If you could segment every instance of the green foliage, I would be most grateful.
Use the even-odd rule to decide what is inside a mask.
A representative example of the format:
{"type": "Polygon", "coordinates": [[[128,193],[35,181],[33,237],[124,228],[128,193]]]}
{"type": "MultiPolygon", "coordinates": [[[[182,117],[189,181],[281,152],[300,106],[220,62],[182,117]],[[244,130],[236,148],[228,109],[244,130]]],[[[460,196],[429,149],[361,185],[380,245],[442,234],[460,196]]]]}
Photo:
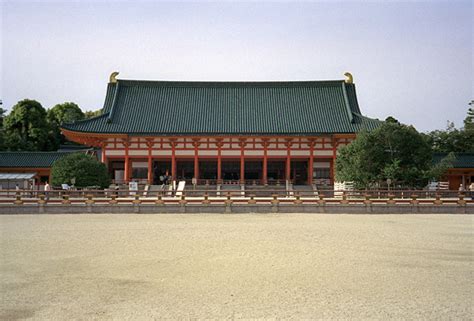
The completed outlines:
{"type": "Polygon", "coordinates": [[[389,179],[395,184],[413,187],[423,187],[427,182],[428,178],[426,174],[430,170],[432,153],[426,139],[411,126],[406,126],[394,121],[386,122],[379,128],[371,132],[361,132],[351,144],[340,148],[336,163],[336,179],[340,181],[353,181],[357,188],[368,188],[378,183],[382,183],[389,179]]]}
{"type": "Polygon", "coordinates": [[[53,185],[71,184],[71,179],[75,178],[75,187],[85,187],[98,186],[102,188],[105,188],[109,186],[111,181],[105,164],[98,161],[95,157],[81,153],[72,153],[56,161],[53,165],[51,171],[53,185]]]}
{"type": "Polygon", "coordinates": [[[40,103],[34,100],[25,99],[17,103],[12,109],[9,115],[4,118],[4,133],[5,143],[8,150],[17,151],[46,151],[54,149],[54,145],[51,144],[48,136],[49,130],[49,125],[46,118],[46,112],[40,103]]]}
{"type": "Polygon", "coordinates": [[[390,123],[394,123],[399,124],[399,121],[397,119],[392,116],[388,116],[385,120],[385,122],[390,123]]]}
{"type": "MultiPolygon", "coordinates": [[[[467,131],[474,131],[474,107],[468,109],[467,116],[464,121],[464,129],[467,131]]],[[[471,101],[470,105],[474,105],[474,101],[471,101]]]]}
{"type": "Polygon", "coordinates": [[[429,133],[426,138],[428,142],[432,147],[433,152],[440,153],[448,153],[452,152],[457,153],[474,153],[474,130],[468,128],[460,129],[455,128],[454,123],[448,122],[446,130],[436,130],[429,133]]]}
{"type": "Polygon", "coordinates": [[[430,179],[439,180],[443,177],[443,176],[448,170],[448,169],[453,167],[454,162],[456,161],[456,157],[454,153],[452,152],[451,152],[438,163],[433,166],[430,170],[428,175],[430,179]]]}
{"type": "Polygon", "coordinates": [[[101,115],[102,113],[102,109],[98,109],[100,110],[92,111],[86,111],[85,114],[85,118],[88,119],[96,117],[101,115]]]}
{"type": "Polygon", "coordinates": [[[5,150],[6,146],[5,147],[4,129],[3,124],[4,120],[4,116],[5,110],[1,108],[0,109],[0,151],[1,151],[5,150]]]}
{"type": "Polygon", "coordinates": [[[78,105],[72,102],[66,102],[64,103],[55,105],[55,106],[47,111],[47,119],[50,125],[51,130],[50,134],[51,138],[54,143],[56,149],[61,145],[59,144],[64,144],[66,140],[64,136],[61,133],[60,128],[61,124],[66,123],[72,123],[79,120],[82,120],[86,117],[78,105]]]}

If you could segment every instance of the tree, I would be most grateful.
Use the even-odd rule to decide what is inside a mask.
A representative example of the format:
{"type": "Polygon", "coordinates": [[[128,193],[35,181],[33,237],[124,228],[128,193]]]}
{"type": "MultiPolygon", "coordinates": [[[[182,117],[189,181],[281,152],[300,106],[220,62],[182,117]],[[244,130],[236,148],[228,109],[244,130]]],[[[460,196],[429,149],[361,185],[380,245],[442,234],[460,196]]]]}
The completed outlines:
{"type": "Polygon", "coordinates": [[[411,126],[404,125],[390,119],[389,123],[385,121],[382,126],[371,132],[361,132],[355,140],[349,145],[341,147],[336,162],[336,178],[340,181],[353,181],[357,188],[368,188],[376,184],[384,183],[388,178],[395,184],[413,187],[421,187],[426,185],[431,164],[432,154],[430,147],[425,138],[411,126]]]}
{"type": "MultiPolygon", "coordinates": [[[[3,125],[4,120],[4,116],[5,110],[4,109],[0,107],[0,151],[4,150],[5,148],[4,128],[3,125]]],[[[1,105],[1,100],[0,103],[1,105]]]]}
{"type": "Polygon", "coordinates": [[[74,185],[77,187],[88,187],[97,186],[103,188],[108,187],[111,181],[105,164],[101,163],[93,156],[79,152],[77,153],[72,153],[56,161],[51,168],[52,181],[52,185],[71,184],[73,178],[75,181],[74,185]]]}
{"type": "Polygon", "coordinates": [[[79,120],[82,120],[86,117],[78,105],[72,102],[66,102],[64,103],[55,105],[55,106],[47,111],[47,118],[51,128],[50,137],[54,143],[56,150],[60,144],[64,144],[66,140],[64,136],[61,133],[60,128],[61,124],[66,123],[72,123],[79,120]]]}
{"type": "Polygon", "coordinates": [[[474,129],[469,125],[470,117],[471,117],[468,110],[468,115],[464,121],[465,127],[458,130],[453,123],[449,121],[445,130],[436,130],[429,133],[426,138],[428,142],[432,147],[433,152],[440,153],[448,153],[452,152],[457,153],[474,153],[474,129]]]}
{"type": "Polygon", "coordinates": [[[448,170],[449,169],[453,167],[453,163],[455,162],[456,158],[455,153],[451,152],[439,162],[433,165],[429,173],[429,178],[432,179],[436,180],[440,180],[441,178],[448,170]]]}
{"type": "MultiPolygon", "coordinates": [[[[474,131],[474,107],[468,109],[467,115],[464,121],[464,130],[469,131],[474,131]]],[[[469,105],[474,106],[474,100],[472,101],[471,101],[469,105]]]]}
{"type": "Polygon", "coordinates": [[[102,114],[102,110],[100,108],[99,110],[93,111],[86,111],[85,114],[85,118],[88,119],[96,117],[101,115],[102,114]]]}
{"type": "Polygon", "coordinates": [[[30,151],[52,150],[54,147],[50,142],[48,138],[49,129],[49,125],[46,119],[46,112],[40,103],[34,100],[24,99],[26,100],[19,101],[12,109],[9,115],[4,118],[4,133],[6,148],[13,151],[19,151],[23,150],[30,151]]]}

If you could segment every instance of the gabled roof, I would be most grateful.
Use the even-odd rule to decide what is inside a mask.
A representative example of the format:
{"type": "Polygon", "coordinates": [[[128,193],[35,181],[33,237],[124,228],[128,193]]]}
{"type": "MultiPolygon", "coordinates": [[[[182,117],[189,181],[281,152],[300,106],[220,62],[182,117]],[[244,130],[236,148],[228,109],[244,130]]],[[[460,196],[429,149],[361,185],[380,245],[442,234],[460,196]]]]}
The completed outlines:
{"type": "MultiPolygon", "coordinates": [[[[453,168],[474,168],[474,153],[455,153],[455,157],[456,157],[455,161],[453,163],[453,168]]],[[[433,156],[433,163],[439,163],[442,159],[448,155],[447,153],[435,153],[433,156]]]]}
{"type": "Polygon", "coordinates": [[[69,152],[0,152],[0,168],[47,168],[51,167],[54,162],[59,159],[71,153],[69,152]]]}
{"type": "Polygon", "coordinates": [[[364,129],[372,130],[380,125],[380,121],[362,116],[358,104],[354,84],[338,81],[249,82],[192,82],[120,80],[115,83],[109,83],[102,115],[91,119],[63,125],[63,129],[79,132],[142,135],[223,135],[227,134],[246,135],[259,134],[268,135],[281,134],[285,135],[343,133],[354,133],[364,129]]]}

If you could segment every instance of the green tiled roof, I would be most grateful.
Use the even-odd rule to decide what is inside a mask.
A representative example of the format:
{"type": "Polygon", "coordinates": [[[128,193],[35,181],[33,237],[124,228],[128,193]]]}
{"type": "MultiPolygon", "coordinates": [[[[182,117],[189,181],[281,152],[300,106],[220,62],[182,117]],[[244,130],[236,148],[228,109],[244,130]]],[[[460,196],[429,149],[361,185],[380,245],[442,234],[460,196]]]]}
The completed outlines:
{"type": "Polygon", "coordinates": [[[0,152],[0,168],[13,168],[17,167],[26,168],[47,168],[51,167],[54,162],[64,156],[71,152],[0,152]]]}
{"type": "MultiPolygon", "coordinates": [[[[453,164],[453,168],[474,168],[474,153],[455,153],[456,159],[453,164]]],[[[435,153],[433,156],[433,162],[436,163],[440,162],[443,158],[447,156],[447,154],[445,153],[435,153]]]]}
{"type": "Polygon", "coordinates": [[[358,104],[354,84],[347,84],[342,81],[253,82],[192,82],[158,81],[118,80],[117,83],[109,83],[102,115],[93,119],[62,125],[64,129],[81,132],[104,133],[125,133],[135,135],[153,134],[158,135],[202,135],[235,134],[239,135],[266,134],[270,135],[277,134],[296,135],[301,134],[354,133],[364,129],[370,130],[380,126],[380,121],[362,116],[358,104]]]}

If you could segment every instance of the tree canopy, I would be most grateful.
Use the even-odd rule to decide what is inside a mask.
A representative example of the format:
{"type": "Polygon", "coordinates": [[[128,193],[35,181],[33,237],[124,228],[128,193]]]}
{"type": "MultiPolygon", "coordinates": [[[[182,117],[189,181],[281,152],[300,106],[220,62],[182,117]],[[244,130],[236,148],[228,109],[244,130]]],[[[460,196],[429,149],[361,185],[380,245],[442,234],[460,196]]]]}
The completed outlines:
{"type": "Polygon", "coordinates": [[[6,148],[13,151],[46,151],[54,149],[54,147],[51,143],[49,137],[49,131],[50,127],[46,118],[46,111],[40,103],[34,100],[26,99],[21,101],[20,101],[14,106],[9,114],[5,117],[3,122],[4,130],[4,136],[6,148]]]}
{"type": "Polygon", "coordinates": [[[336,179],[340,181],[353,181],[357,188],[368,188],[376,184],[380,184],[390,179],[394,184],[412,187],[424,187],[428,181],[432,158],[431,148],[426,140],[414,127],[401,124],[392,118],[385,122],[382,126],[371,132],[361,132],[352,143],[339,149],[339,154],[336,160],[336,179]]]}
{"type": "Polygon", "coordinates": [[[62,144],[64,144],[66,140],[64,136],[61,134],[60,129],[61,124],[66,123],[71,123],[85,118],[84,114],[78,105],[72,102],[66,102],[64,103],[55,105],[55,106],[47,111],[47,119],[50,125],[51,131],[50,135],[54,144],[56,149],[62,144]]]}
{"type": "Polygon", "coordinates": [[[96,117],[101,115],[102,113],[102,109],[98,109],[100,110],[90,111],[86,111],[85,114],[85,118],[88,119],[96,117]]]}
{"type": "MultiPolygon", "coordinates": [[[[474,107],[468,109],[467,116],[464,121],[464,129],[467,131],[474,131],[474,107]]],[[[469,104],[472,106],[474,106],[474,100],[469,104]]]]}
{"type": "Polygon", "coordinates": [[[4,120],[5,109],[4,111],[4,109],[0,107],[0,150],[4,150],[5,148],[4,128],[3,124],[4,120]]]}
{"type": "Polygon", "coordinates": [[[73,184],[77,187],[88,187],[97,186],[103,188],[108,187],[111,181],[106,166],[91,155],[87,155],[81,152],[76,153],[72,153],[56,161],[51,168],[52,182],[53,185],[72,184],[72,179],[76,180],[73,184]]]}

